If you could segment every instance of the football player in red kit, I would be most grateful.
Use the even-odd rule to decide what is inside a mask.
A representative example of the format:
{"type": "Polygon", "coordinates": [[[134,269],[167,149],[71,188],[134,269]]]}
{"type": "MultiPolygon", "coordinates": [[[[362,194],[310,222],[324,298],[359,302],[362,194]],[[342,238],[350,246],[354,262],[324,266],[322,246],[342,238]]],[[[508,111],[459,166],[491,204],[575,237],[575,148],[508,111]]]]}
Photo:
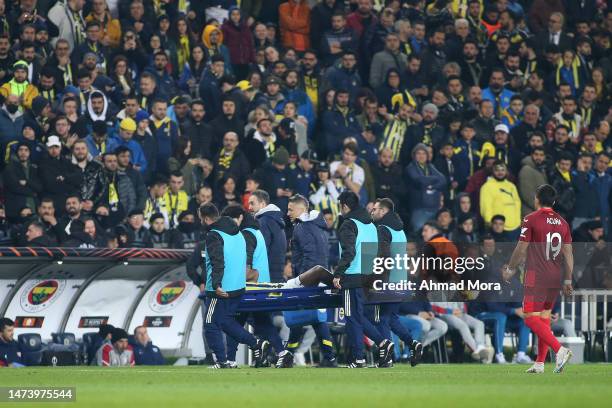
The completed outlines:
{"type": "Polygon", "coordinates": [[[567,222],[552,209],[556,198],[556,191],[552,186],[545,184],[537,188],[535,199],[535,211],[524,218],[518,243],[507,266],[503,272],[504,280],[508,281],[515,273],[516,267],[526,259],[526,270],[524,278],[524,292],[523,309],[526,324],[538,338],[538,354],[535,364],[526,371],[530,373],[543,373],[548,347],[552,348],[556,355],[556,366],[553,372],[560,373],[569,360],[572,354],[568,348],[562,347],[552,332],[550,325],[551,312],[561,287],[566,296],[570,296],[572,292],[573,259],[571,231],[567,222]],[[561,286],[561,272],[564,268],[563,282],[561,286]]]}

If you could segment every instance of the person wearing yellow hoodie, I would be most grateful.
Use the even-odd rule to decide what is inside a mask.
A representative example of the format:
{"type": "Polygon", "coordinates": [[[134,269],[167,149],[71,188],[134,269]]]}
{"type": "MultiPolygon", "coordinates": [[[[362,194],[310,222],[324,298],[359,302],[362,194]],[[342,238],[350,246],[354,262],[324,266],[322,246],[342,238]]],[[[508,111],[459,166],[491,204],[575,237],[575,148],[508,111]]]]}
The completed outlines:
{"type": "Polygon", "coordinates": [[[506,163],[500,160],[494,162],[492,175],[488,179],[482,187],[480,191],[480,212],[484,221],[487,226],[491,223],[493,216],[499,214],[504,216],[506,220],[504,229],[511,240],[517,239],[520,231],[521,217],[521,200],[516,185],[507,179],[508,171],[506,163]]]}
{"type": "Polygon", "coordinates": [[[205,46],[206,58],[207,61],[216,55],[220,55],[223,57],[225,64],[225,74],[232,74],[232,67],[228,48],[223,43],[223,33],[220,28],[211,24],[204,27],[201,38],[205,46]]]}
{"type": "Polygon", "coordinates": [[[19,60],[13,64],[13,79],[3,84],[0,90],[0,94],[5,98],[12,94],[17,95],[20,99],[21,108],[29,109],[31,108],[33,99],[40,94],[36,85],[31,85],[27,79],[28,75],[28,62],[21,60],[19,60]]]}
{"type": "Polygon", "coordinates": [[[121,26],[119,20],[112,17],[107,5],[106,0],[93,0],[91,3],[92,7],[91,11],[85,19],[86,23],[90,23],[92,21],[97,21],[101,24],[102,34],[100,41],[104,46],[108,46],[114,48],[118,47],[120,45],[121,37],[121,26]]]}

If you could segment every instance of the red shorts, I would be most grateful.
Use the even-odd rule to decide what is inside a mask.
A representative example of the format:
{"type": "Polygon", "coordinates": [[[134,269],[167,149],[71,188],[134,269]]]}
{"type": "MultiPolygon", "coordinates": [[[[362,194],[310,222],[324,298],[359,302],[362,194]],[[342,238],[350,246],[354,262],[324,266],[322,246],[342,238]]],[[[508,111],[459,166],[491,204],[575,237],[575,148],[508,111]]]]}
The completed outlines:
{"type": "Polygon", "coordinates": [[[524,287],[523,312],[527,313],[534,312],[540,312],[544,310],[552,310],[561,289],[555,288],[524,287]]]}

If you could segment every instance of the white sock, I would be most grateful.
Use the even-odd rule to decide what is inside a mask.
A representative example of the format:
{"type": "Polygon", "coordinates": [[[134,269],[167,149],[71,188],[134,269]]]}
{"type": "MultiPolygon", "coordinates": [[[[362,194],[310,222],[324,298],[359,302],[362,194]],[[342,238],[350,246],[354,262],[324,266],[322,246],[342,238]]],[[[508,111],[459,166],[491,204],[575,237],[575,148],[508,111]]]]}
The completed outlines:
{"type": "Polygon", "coordinates": [[[283,288],[290,288],[288,289],[295,288],[300,288],[304,286],[300,283],[299,276],[298,277],[290,279],[283,285],[283,288]]]}
{"type": "Polygon", "coordinates": [[[517,356],[517,358],[521,358],[525,357],[525,352],[523,351],[518,351],[517,356]]]}

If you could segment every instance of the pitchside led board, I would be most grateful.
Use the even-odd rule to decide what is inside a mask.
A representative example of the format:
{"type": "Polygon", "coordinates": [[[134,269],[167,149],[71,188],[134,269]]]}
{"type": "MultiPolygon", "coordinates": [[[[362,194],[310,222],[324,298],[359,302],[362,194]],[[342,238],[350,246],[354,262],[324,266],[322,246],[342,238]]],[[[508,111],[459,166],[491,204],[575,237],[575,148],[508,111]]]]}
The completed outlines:
{"type": "Polygon", "coordinates": [[[131,333],[138,325],[145,325],[156,345],[170,354],[202,356],[204,353],[200,330],[192,327],[199,311],[198,289],[191,283],[185,272],[184,261],[189,254],[185,251],[139,250],[88,250],[0,248],[0,316],[6,316],[16,321],[16,335],[23,333],[39,333],[44,341],[50,341],[52,332],[72,332],[79,339],[84,333],[97,331],[99,325],[105,323],[124,328],[131,333]],[[192,349],[187,351],[188,343],[192,349]]]}

